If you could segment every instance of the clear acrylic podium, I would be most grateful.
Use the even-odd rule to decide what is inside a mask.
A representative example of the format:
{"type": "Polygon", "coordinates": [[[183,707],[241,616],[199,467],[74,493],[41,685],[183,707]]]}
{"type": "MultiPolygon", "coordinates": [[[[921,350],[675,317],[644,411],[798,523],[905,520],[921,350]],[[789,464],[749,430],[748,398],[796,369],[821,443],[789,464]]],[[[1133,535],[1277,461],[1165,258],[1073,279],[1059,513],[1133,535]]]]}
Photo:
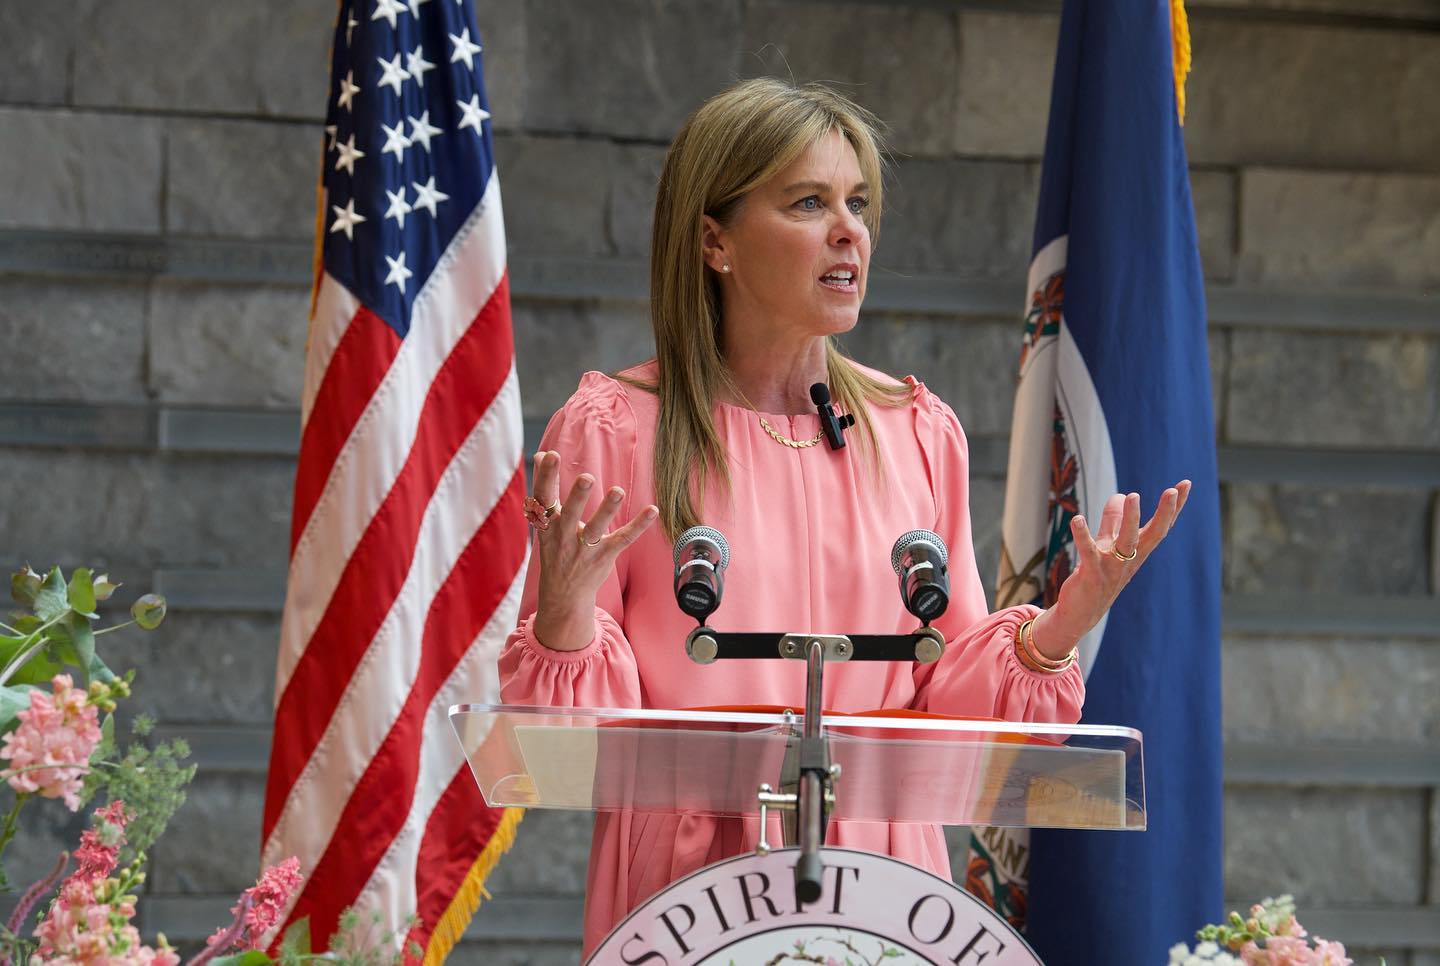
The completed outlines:
{"type": "MultiPolygon", "coordinates": [[[[1141,734],[1125,727],[1018,723],[881,712],[862,715],[824,713],[820,721],[836,779],[827,817],[835,820],[1143,831],[1146,822],[1141,734]]],[[[597,810],[628,810],[728,817],[762,816],[767,796],[761,786],[780,787],[800,737],[801,717],[787,712],[622,710],[468,704],[451,707],[450,718],[477,783],[490,806],[597,810]]]]}

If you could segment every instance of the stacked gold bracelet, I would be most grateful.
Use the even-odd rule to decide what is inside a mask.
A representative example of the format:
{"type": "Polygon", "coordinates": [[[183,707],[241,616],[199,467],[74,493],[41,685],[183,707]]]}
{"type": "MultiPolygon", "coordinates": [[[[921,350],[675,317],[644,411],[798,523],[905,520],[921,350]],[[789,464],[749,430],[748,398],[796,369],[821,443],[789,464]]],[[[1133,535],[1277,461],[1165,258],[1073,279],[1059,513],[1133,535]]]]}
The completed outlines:
{"type": "Polygon", "coordinates": [[[1062,674],[1078,661],[1077,648],[1073,648],[1063,657],[1057,660],[1050,659],[1039,653],[1034,644],[1033,637],[1033,626],[1035,618],[1022,622],[1015,636],[1015,652],[1018,660],[1029,669],[1048,674],[1062,674]]]}

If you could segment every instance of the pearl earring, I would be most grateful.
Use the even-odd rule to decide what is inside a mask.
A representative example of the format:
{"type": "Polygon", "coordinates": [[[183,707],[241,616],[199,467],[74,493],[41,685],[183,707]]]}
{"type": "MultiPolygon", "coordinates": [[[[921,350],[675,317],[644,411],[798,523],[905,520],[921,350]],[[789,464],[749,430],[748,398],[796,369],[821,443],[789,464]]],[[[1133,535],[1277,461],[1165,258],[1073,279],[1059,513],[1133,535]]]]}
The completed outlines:
{"type": "Polygon", "coordinates": [[[722,272],[727,273],[731,272],[731,266],[727,263],[722,266],[722,272]]]}

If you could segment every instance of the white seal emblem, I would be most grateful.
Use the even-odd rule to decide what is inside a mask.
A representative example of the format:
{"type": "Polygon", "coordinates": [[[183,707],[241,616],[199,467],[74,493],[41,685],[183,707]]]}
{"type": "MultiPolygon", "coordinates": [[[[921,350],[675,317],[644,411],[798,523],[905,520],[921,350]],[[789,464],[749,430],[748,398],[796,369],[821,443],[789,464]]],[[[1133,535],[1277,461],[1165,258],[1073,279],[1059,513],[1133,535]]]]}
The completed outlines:
{"type": "Polygon", "coordinates": [[[885,855],[841,849],[823,849],[823,894],[817,902],[799,905],[794,897],[793,870],[799,851],[785,848],[762,857],[748,853],[701,869],[647,900],[613,930],[587,962],[596,966],[798,966],[805,963],[904,966],[933,963],[960,966],[1040,966],[1040,961],[1022,937],[1002,917],[952,882],[885,855]]]}

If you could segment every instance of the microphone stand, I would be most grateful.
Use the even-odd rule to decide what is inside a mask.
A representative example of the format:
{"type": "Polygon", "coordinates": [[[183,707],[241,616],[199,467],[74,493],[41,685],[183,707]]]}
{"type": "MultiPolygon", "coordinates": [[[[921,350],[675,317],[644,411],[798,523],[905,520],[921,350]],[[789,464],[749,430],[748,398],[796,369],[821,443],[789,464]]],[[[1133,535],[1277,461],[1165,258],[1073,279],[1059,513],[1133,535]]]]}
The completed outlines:
{"type": "Polygon", "coordinates": [[[766,782],[757,790],[760,830],[756,852],[762,856],[771,850],[766,831],[768,812],[773,809],[785,814],[784,833],[786,846],[798,843],[801,851],[794,872],[796,903],[813,903],[821,897],[823,868],[820,857],[841,767],[830,760],[829,738],[822,726],[823,664],[855,660],[936,662],[944,652],[944,637],[928,625],[908,635],[830,635],[795,633],[722,633],[702,625],[686,636],[686,654],[701,666],[722,659],[776,659],[807,661],[805,706],[801,734],[795,735],[793,712],[785,712],[790,737],[780,776],[780,793],[766,782]]]}

